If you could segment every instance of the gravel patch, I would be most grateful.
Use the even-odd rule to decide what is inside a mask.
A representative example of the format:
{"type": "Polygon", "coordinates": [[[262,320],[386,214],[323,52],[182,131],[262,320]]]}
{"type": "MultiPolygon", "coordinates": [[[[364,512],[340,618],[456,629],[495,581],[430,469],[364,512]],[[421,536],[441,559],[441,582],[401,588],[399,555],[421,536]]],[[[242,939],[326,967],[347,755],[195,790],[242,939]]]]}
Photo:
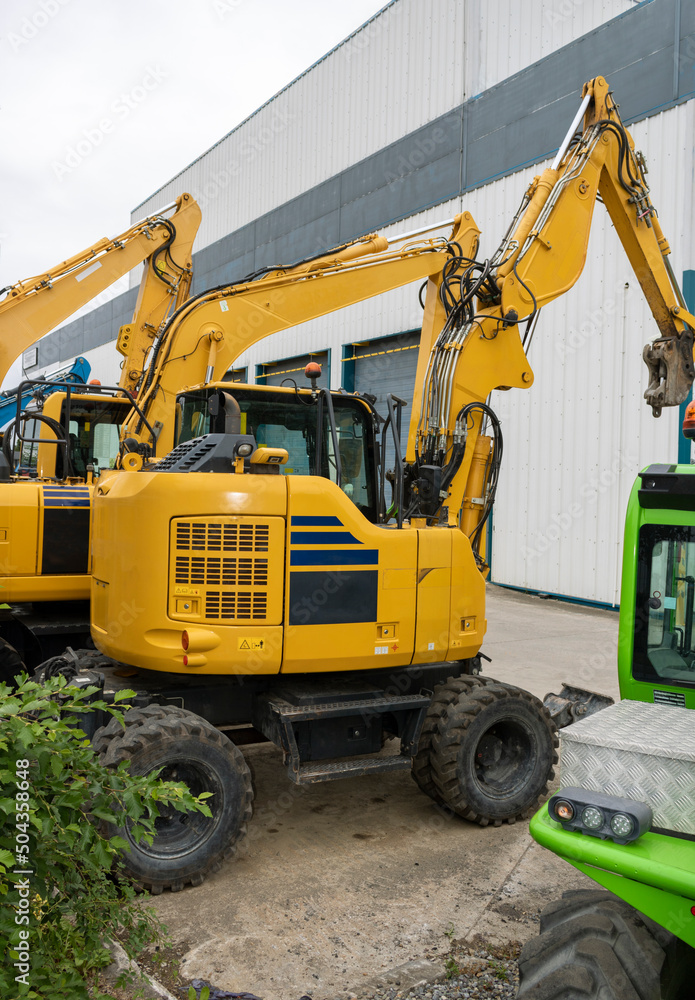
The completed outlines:
{"type": "MultiPolygon", "coordinates": [[[[518,971],[517,958],[521,948],[516,942],[503,947],[495,947],[483,942],[477,942],[470,945],[453,945],[451,952],[445,959],[446,976],[414,983],[410,968],[403,965],[403,976],[399,977],[399,969],[394,969],[388,976],[389,982],[374,988],[371,983],[366,989],[347,993],[342,996],[359,1000],[473,1000],[477,998],[497,998],[501,1000],[514,1000],[518,987],[518,971]]],[[[441,959],[438,967],[441,973],[441,959]]]]}

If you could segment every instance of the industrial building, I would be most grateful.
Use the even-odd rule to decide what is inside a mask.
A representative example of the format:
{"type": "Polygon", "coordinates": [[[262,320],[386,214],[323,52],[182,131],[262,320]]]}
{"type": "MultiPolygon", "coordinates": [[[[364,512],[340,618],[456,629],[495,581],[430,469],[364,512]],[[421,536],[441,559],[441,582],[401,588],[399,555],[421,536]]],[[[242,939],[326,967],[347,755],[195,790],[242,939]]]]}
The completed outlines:
{"type": "MultiPolygon", "coordinates": [[[[531,178],[549,164],[577,110],[583,82],[599,74],[609,80],[623,118],[647,160],[652,195],[691,309],[695,304],[693,183],[695,92],[695,5],[677,0],[394,0],[132,211],[133,221],[156,212],[186,190],[198,200],[204,215],[194,254],[194,292],[240,278],[264,265],[290,262],[369,232],[402,233],[470,211],[482,231],[481,257],[495,250],[531,178]]],[[[598,205],[584,272],[575,288],[543,310],[529,355],[536,382],[529,391],[494,392],[492,403],[503,423],[504,462],[491,531],[492,580],[504,585],[608,605],[619,602],[623,511],[637,470],[651,462],[690,461],[689,445],[679,435],[679,413],[667,411],[656,421],[642,399],[648,381],[641,348],[658,333],[643,295],[604,209],[598,205]]],[[[233,379],[270,384],[301,376],[308,359],[320,362],[331,388],[412,397],[421,313],[415,285],[269,337],[236,359],[233,379]]],[[[117,381],[120,357],[113,346],[120,325],[132,319],[136,287],[38,342],[27,375],[48,371],[81,353],[104,382],[117,381]]]]}

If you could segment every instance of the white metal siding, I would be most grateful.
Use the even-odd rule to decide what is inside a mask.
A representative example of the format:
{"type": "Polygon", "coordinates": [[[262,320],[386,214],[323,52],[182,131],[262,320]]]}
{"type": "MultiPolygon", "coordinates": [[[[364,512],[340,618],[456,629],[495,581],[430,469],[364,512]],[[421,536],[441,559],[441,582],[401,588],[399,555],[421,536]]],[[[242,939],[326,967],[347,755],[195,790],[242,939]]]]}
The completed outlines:
{"type": "Polygon", "coordinates": [[[465,97],[473,97],[617,16],[633,8],[633,0],[467,0],[465,26],[465,97]]]}
{"type": "Polygon", "coordinates": [[[133,221],[154,212],[186,190],[202,204],[203,220],[196,241],[197,251],[397,140],[629,8],[632,0],[428,0],[399,0],[372,19],[133,211],[133,221]]]}

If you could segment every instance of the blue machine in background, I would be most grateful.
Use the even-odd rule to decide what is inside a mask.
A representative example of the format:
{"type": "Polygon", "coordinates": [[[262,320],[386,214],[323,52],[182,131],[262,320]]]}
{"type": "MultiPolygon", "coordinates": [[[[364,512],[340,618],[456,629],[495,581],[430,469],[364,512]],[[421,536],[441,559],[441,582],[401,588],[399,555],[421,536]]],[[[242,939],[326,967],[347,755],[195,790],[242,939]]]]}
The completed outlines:
{"type": "MultiPolygon", "coordinates": [[[[45,397],[62,388],[61,384],[52,384],[70,382],[76,384],[86,384],[92,368],[85,358],[77,357],[72,365],[58,370],[48,375],[40,386],[33,385],[22,393],[21,402],[22,411],[33,398],[45,397]]],[[[0,429],[4,428],[17,414],[17,397],[18,389],[16,388],[0,393],[0,429]]]]}

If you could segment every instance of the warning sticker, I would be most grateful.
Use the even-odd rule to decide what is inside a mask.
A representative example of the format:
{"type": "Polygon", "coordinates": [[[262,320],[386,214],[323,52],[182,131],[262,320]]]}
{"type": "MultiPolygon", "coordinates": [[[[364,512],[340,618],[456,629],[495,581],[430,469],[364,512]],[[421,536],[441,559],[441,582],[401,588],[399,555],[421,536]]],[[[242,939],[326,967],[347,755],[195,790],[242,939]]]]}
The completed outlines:
{"type": "Polygon", "coordinates": [[[251,637],[238,638],[238,649],[243,651],[262,650],[265,648],[265,641],[263,638],[251,637]]]}
{"type": "Polygon", "coordinates": [[[375,655],[379,655],[388,654],[388,646],[377,646],[379,647],[375,647],[375,655]]]}
{"type": "Polygon", "coordinates": [[[184,586],[175,586],[174,593],[178,596],[200,596],[200,588],[196,587],[184,586]]]}

